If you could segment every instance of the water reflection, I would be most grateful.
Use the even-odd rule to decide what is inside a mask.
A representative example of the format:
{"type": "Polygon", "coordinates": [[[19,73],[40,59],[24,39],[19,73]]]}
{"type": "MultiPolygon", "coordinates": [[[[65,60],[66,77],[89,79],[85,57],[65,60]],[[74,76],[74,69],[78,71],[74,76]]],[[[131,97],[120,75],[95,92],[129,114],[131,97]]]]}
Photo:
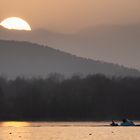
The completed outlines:
{"type": "Polygon", "coordinates": [[[10,121],[6,122],[1,122],[0,125],[2,127],[25,127],[30,126],[30,123],[26,122],[21,122],[13,121],[10,121]]]}
{"type": "Polygon", "coordinates": [[[34,133],[32,132],[32,128],[26,126],[30,126],[30,123],[26,122],[8,121],[10,122],[1,122],[0,125],[0,140],[33,140],[32,137],[33,139],[33,135],[34,133]]]}

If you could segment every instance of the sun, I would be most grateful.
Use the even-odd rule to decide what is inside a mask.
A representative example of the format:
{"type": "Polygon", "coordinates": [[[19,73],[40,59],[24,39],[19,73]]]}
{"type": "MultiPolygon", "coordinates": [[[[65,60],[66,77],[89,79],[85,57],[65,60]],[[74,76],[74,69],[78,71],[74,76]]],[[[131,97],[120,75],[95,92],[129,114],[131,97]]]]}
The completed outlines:
{"type": "Polygon", "coordinates": [[[0,24],[2,26],[8,29],[18,30],[22,30],[31,31],[31,28],[29,24],[24,20],[18,17],[10,17],[8,18],[3,20],[0,24]]]}

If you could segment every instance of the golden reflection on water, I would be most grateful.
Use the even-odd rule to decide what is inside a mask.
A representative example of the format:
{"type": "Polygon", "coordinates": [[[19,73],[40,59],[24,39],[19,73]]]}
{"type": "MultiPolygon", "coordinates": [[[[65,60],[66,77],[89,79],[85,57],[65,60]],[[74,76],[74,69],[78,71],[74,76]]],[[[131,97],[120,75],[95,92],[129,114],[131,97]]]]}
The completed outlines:
{"type": "Polygon", "coordinates": [[[30,123],[26,122],[21,122],[13,121],[10,121],[6,122],[1,122],[0,125],[2,127],[25,127],[30,126],[30,123]]]}
{"type": "Polygon", "coordinates": [[[31,126],[30,123],[26,122],[9,121],[6,122],[1,122],[0,125],[0,140],[33,140],[32,137],[33,139],[33,134],[35,133],[33,133],[31,128],[27,126],[31,126]]]}

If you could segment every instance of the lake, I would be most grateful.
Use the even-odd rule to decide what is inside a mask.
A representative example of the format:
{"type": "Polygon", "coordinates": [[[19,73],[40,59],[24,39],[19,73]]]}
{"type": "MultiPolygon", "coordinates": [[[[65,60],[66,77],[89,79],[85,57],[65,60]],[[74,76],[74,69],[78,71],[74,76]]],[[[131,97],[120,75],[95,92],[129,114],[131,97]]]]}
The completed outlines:
{"type": "Polygon", "coordinates": [[[0,140],[139,140],[140,138],[140,127],[113,127],[105,126],[109,123],[107,122],[58,122],[60,123],[52,122],[5,122],[1,122],[0,125],[0,140]]]}

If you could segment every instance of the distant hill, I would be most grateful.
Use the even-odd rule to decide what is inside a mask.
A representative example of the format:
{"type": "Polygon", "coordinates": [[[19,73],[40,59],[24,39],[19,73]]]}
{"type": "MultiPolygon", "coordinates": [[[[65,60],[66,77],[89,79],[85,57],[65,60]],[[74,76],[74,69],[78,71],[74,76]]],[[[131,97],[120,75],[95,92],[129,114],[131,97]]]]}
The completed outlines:
{"type": "Polygon", "coordinates": [[[140,76],[140,72],[138,70],[134,69],[130,69],[123,66],[120,66],[115,64],[98,61],[96,61],[75,56],[46,46],[42,46],[40,45],[27,42],[24,42],[0,40],[0,74],[5,74],[10,78],[14,78],[18,76],[23,76],[27,77],[38,76],[44,77],[51,73],[58,73],[63,74],[66,76],[71,76],[71,75],[79,73],[84,75],[93,74],[104,74],[108,76],[124,76],[122,77],[129,76],[140,76]]]}
{"type": "Polygon", "coordinates": [[[140,32],[140,25],[137,25],[133,24],[131,25],[102,25],[88,28],[83,30],[76,33],[69,34],[65,34],[53,32],[43,29],[32,30],[31,32],[21,31],[13,31],[7,30],[3,28],[0,29],[0,39],[14,40],[25,41],[33,42],[39,44],[44,44],[56,49],[71,53],[71,54],[75,54],[79,56],[93,59],[98,60],[103,60],[108,62],[115,63],[130,67],[139,69],[140,71],[140,65],[139,61],[140,57],[139,53],[140,51],[140,38],[139,40],[140,32]]]}

